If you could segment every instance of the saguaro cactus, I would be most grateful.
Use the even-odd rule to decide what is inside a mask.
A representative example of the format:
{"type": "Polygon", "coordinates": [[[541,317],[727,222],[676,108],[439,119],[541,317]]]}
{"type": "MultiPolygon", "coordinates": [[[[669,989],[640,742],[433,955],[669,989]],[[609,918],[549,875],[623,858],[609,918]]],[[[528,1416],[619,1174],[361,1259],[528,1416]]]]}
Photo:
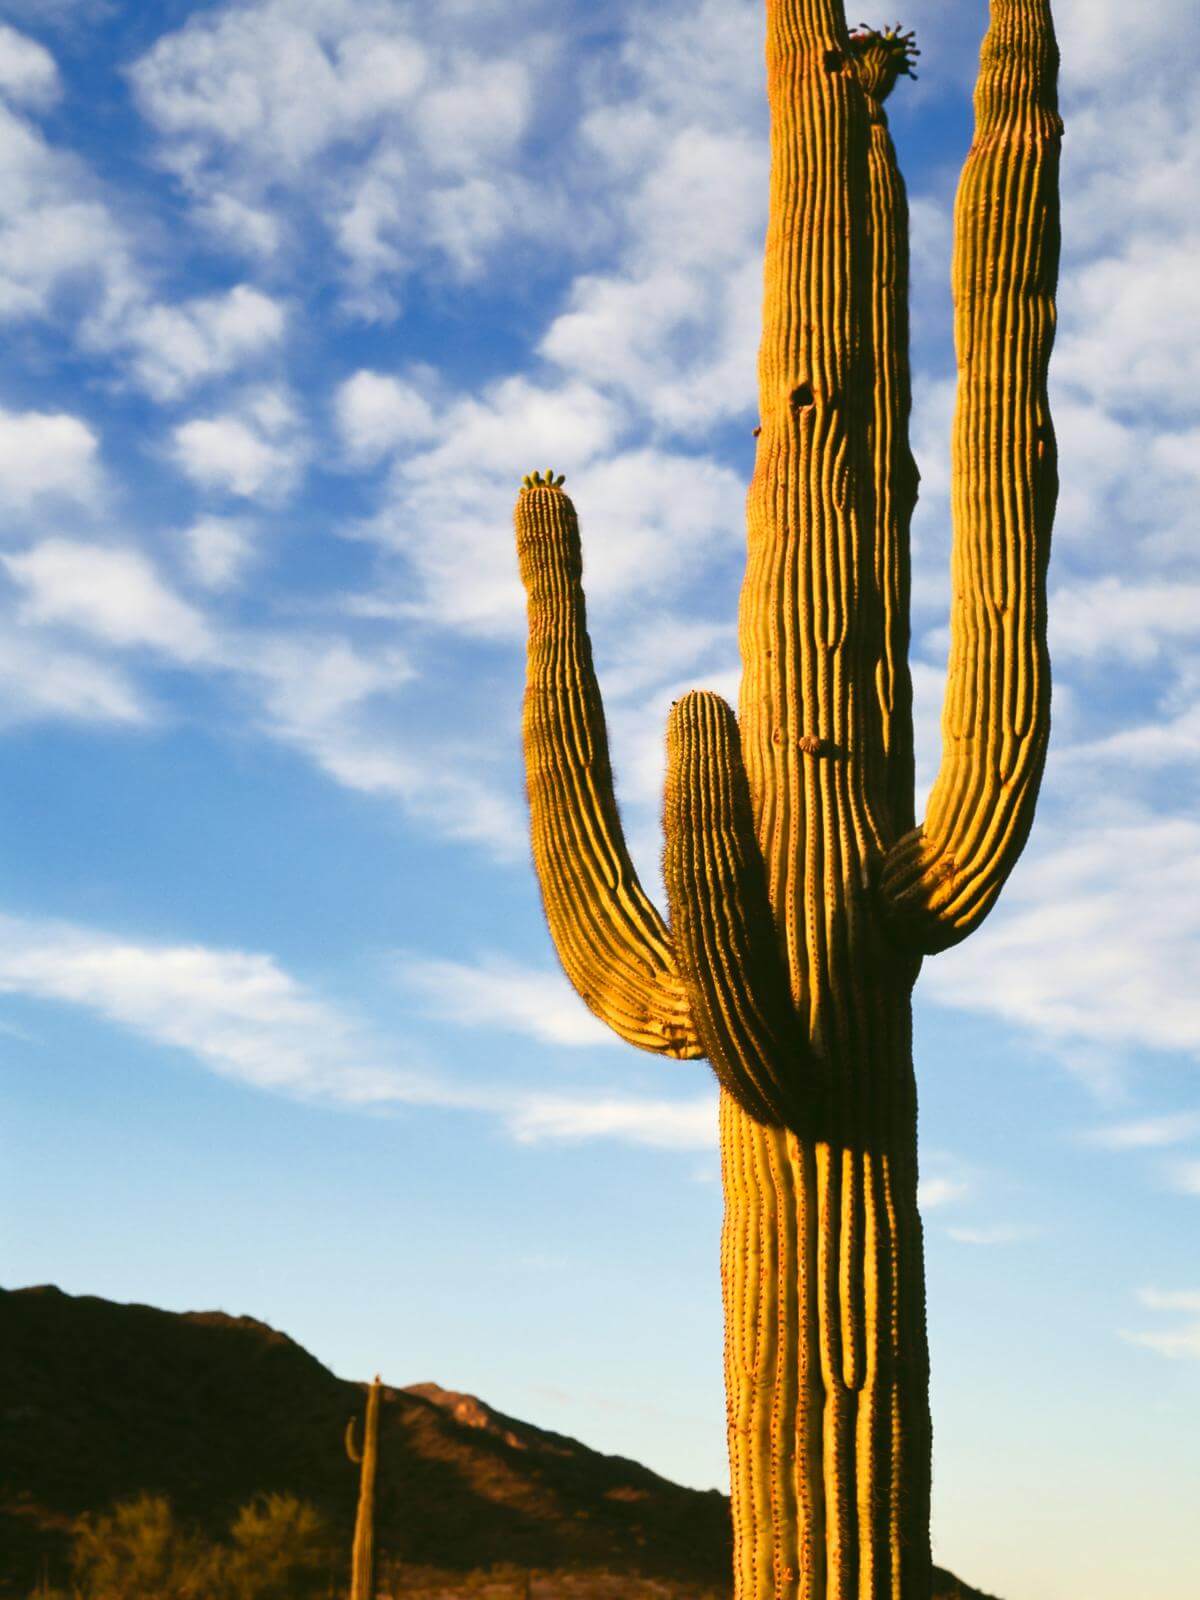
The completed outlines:
{"type": "Polygon", "coordinates": [[[976,131],[957,197],[953,275],[959,382],[953,437],[953,595],[942,760],[923,823],[914,827],[907,537],[918,481],[908,446],[907,215],[882,102],[914,52],[899,30],[848,32],[840,0],[767,0],[767,67],[772,149],[757,456],[748,499],[749,553],[739,615],[743,672],[739,717],[712,693],[689,693],[671,711],[664,825],[669,928],[640,887],[622,837],[585,618],[576,512],[553,473],[526,478],[515,516],[530,628],[524,727],[533,846],[549,926],[567,973],[589,1006],[627,1041],[671,1057],[707,1057],[718,1075],[726,1213],[721,1244],[737,1600],[929,1600],[930,1429],[909,995],[923,957],[963,939],[992,907],[1030,828],[1049,730],[1044,577],[1056,490],[1055,446],[1045,394],[1058,258],[1056,48],[1047,0],[993,0],[975,97],[976,131]]]}
{"type": "Polygon", "coordinates": [[[348,1422],[345,1435],[346,1452],[351,1462],[361,1465],[360,1486],[352,1553],[350,1600],[375,1600],[375,1563],[374,1518],[381,1380],[377,1373],[368,1391],[362,1448],[358,1447],[355,1439],[356,1419],[352,1417],[348,1422]]]}

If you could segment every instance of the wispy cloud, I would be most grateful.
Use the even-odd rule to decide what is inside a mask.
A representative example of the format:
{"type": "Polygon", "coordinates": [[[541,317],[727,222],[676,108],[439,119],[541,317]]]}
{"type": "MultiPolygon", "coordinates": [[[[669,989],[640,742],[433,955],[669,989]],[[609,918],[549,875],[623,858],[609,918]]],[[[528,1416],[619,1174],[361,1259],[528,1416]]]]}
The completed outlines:
{"type": "Polygon", "coordinates": [[[0,727],[16,726],[44,720],[60,720],[130,727],[148,726],[154,719],[154,706],[127,671],[98,654],[65,647],[60,641],[49,641],[0,624],[0,727]]]}
{"type": "Polygon", "coordinates": [[[185,1051],[213,1070],[259,1088],[361,1104],[403,1099],[420,1086],[383,1062],[383,1051],[363,1037],[365,1031],[286,972],[267,954],[193,945],[152,944],[74,925],[4,916],[0,918],[0,991],[79,1006],[154,1042],[185,1051]]]}
{"type": "Polygon", "coordinates": [[[1168,1170],[1168,1177],[1172,1187],[1182,1194],[1200,1196],[1200,1160],[1175,1162],[1168,1170]]]}
{"type": "Polygon", "coordinates": [[[408,955],[400,956],[397,969],[403,984],[423,999],[431,1014],[469,1028],[490,1027],[521,1033],[550,1045],[593,1046],[613,1043],[613,1035],[580,1001],[563,975],[555,970],[533,969],[501,956],[489,956],[474,964],[408,955]]]}
{"type": "Polygon", "coordinates": [[[335,1105],[366,1109],[405,1106],[475,1113],[492,1118],[521,1144],[609,1139],[665,1150],[711,1149],[715,1144],[716,1104],[712,1093],[677,1101],[626,1096],[550,1095],[523,1087],[456,1081],[421,1061],[399,1066],[407,1051],[291,974],[267,953],[193,944],[153,943],[79,925],[0,914],[0,992],[78,1007],[158,1045],[183,1052],[209,1070],[264,1091],[335,1105]]]}
{"type": "Polygon", "coordinates": [[[716,1145],[717,1106],[715,1093],[682,1102],[642,1100],[614,1097],[590,1099],[533,1094],[506,1117],[508,1128],[520,1142],[552,1141],[581,1142],[599,1138],[614,1138],[650,1147],[674,1150],[710,1149],[716,1145]]]}
{"type": "Polygon", "coordinates": [[[1165,1147],[1186,1142],[1200,1133],[1200,1112],[1181,1112],[1126,1121],[1086,1131],[1080,1137],[1084,1143],[1113,1150],[1148,1149],[1165,1147]]]}
{"type": "Polygon", "coordinates": [[[947,1236],[957,1243],[984,1247],[1014,1243],[1036,1236],[1038,1230],[1032,1227],[1013,1224],[995,1224],[980,1226],[951,1226],[946,1229],[947,1236]]]}
{"type": "Polygon", "coordinates": [[[966,1180],[940,1176],[930,1176],[920,1178],[918,1185],[918,1204],[923,1212],[947,1206],[967,1197],[970,1192],[970,1185],[966,1180]]]}
{"type": "Polygon", "coordinates": [[[1200,1044],[1200,852],[1200,827],[1190,819],[1134,815],[1128,821],[1090,828],[1037,847],[1008,888],[1006,901],[988,926],[963,945],[926,966],[925,991],[942,1004],[994,1015],[1033,1030],[1050,1041],[1095,1043],[1103,1046],[1195,1052],[1200,1044]]]}
{"type": "Polygon", "coordinates": [[[70,627],[106,644],[123,648],[150,647],[179,660],[192,662],[213,657],[214,642],[201,615],[162,584],[151,565],[135,550],[51,538],[19,554],[0,557],[0,563],[21,590],[19,620],[37,625],[70,627]]]}
{"type": "Polygon", "coordinates": [[[1152,1350],[1170,1359],[1200,1360],[1200,1290],[1163,1290],[1147,1287],[1138,1290],[1137,1297],[1142,1305],[1152,1311],[1186,1313],[1190,1319],[1182,1325],[1171,1328],[1134,1331],[1120,1330],[1120,1337],[1126,1341],[1152,1350]]]}

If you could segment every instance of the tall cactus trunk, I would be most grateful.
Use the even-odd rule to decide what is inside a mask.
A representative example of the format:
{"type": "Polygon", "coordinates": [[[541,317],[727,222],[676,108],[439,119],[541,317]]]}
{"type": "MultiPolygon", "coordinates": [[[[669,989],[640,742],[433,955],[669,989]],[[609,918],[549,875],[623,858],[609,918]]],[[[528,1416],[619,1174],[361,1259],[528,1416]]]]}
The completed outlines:
{"type": "Polygon", "coordinates": [[[375,1600],[375,1541],[374,1526],[381,1380],[377,1374],[368,1391],[362,1448],[356,1446],[354,1436],[355,1423],[353,1417],[348,1424],[345,1441],[348,1458],[360,1466],[360,1485],[352,1550],[350,1600],[375,1600]]]}
{"type": "Polygon", "coordinates": [[[760,436],[748,507],[749,551],[741,604],[741,748],[770,898],[811,1052],[808,1114],[792,1129],[763,1127],[727,1094],[721,1102],[721,1145],[726,1204],[722,1265],[726,1320],[726,1373],[737,1600],[856,1600],[929,1594],[930,1426],[910,1010],[915,961],[890,944],[871,906],[873,867],[889,841],[912,824],[912,741],[907,653],[907,529],[916,483],[907,445],[906,250],[903,197],[878,90],[891,81],[860,72],[833,5],[790,0],[768,8],[767,75],[772,117],[772,175],[760,372],[760,436]]]}
{"type": "Polygon", "coordinates": [[[954,281],[959,390],[953,442],[953,592],[942,760],[923,823],[914,828],[907,533],[918,481],[908,445],[907,216],[882,102],[915,53],[910,35],[847,30],[841,0],[766,0],[772,159],[756,463],[747,501],[748,551],[738,630],[744,669],[738,718],[715,694],[687,694],[670,714],[664,826],[669,925],[641,889],[622,835],[586,625],[576,512],[553,474],[526,478],[515,519],[530,622],[525,744],[534,854],[549,925],[565,969],[586,1003],[626,1041],[671,1057],[708,1057],[721,1085],[721,1151],[726,1200],[722,1261],[736,1600],[930,1600],[930,1432],[910,995],[922,958],[966,938],[994,904],[1030,828],[1050,728],[1044,580],[1057,482],[1046,390],[1058,258],[1056,48],[1047,0],[993,0],[976,93],[976,134],[956,203],[954,281]]]}
{"type": "MultiPolygon", "coordinates": [[[[895,1132],[853,1141],[800,1138],[790,1130],[765,1128],[722,1093],[720,1135],[725,1203],[721,1264],[726,1329],[725,1360],[736,1595],[747,1600],[778,1596],[807,1600],[855,1600],[859,1597],[928,1597],[930,1581],[929,1518],[930,1435],[920,1222],[916,1202],[915,1122],[906,1108],[898,1108],[895,1132]]],[[[892,1064],[900,1085],[909,1071],[900,1047],[892,1064]]],[[[898,1033],[903,1034],[905,1006],[894,1007],[898,1033]]]]}

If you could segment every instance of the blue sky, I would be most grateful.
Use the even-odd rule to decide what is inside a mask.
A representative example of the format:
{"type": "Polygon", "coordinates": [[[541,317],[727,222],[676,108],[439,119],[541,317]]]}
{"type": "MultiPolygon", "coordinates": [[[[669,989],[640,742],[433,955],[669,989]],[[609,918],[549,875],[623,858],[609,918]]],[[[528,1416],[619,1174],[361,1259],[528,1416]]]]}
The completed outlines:
{"type": "MultiPolygon", "coordinates": [[[[0,636],[0,1065],[4,1282],[258,1315],[289,1331],[343,1375],[438,1381],[702,1487],[725,1482],[713,1091],[706,1068],[638,1056],[596,1026],[557,973],[528,863],[518,747],[523,611],[509,529],[515,486],[533,466],[563,470],[582,516],[593,631],[627,825],[647,882],[656,880],[663,717],[682,688],[736,689],[735,612],[754,399],[766,137],[759,1],[243,0],[218,4],[0,3],[0,636]]],[[[938,1559],[1008,1600],[1183,1600],[1200,1586],[1194,1532],[1200,1356],[1200,577],[1194,509],[1200,484],[1200,118],[1184,0],[1134,10],[1113,0],[1062,0],[1065,250],[1053,384],[1064,480],[1051,577],[1055,733],[1036,831],[998,911],[967,945],[927,963],[918,991],[917,1034],[935,1415],[935,1549],[938,1559]]],[[[985,6],[913,0],[922,74],[890,102],[913,209],[916,447],[924,482],[915,533],[914,667],[923,783],[935,763],[948,582],[949,213],[985,6]]]]}

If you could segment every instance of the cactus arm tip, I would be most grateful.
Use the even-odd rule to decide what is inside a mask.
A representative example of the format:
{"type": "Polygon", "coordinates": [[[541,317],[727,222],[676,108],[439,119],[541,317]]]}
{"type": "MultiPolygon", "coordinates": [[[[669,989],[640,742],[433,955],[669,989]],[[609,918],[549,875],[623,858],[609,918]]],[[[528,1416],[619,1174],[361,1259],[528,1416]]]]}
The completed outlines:
{"type": "Polygon", "coordinates": [[[727,704],[714,693],[695,691],[674,704],[668,724],[668,763],[664,805],[664,870],[679,961],[687,984],[698,1034],[721,1084],[757,1122],[799,1128],[804,1109],[802,1089],[785,1077],[804,1058],[799,1021],[792,1003],[755,830],[736,717],[727,704]]]}
{"type": "Polygon", "coordinates": [[[517,499],[515,518],[518,560],[528,599],[529,637],[523,732],[533,854],[549,930],[566,974],[588,1007],[627,1042],[673,1058],[694,1059],[702,1053],[692,1024],[686,991],[678,972],[671,935],[641,886],[625,843],[614,792],[604,715],[587,633],[579,533],[574,506],[562,488],[563,479],[549,472],[528,475],[517,499]]]}
{"type": "Polygon", "coordinates": [[[887,98],[899,77],[904,76],[917,80],[915,65],[920,53],[913,30],[904,31],[898,21],[894,26],[877,29],[861,22],[849,35],[850,51],[860,83],[870,97],[880,104],[887,98]]]}

